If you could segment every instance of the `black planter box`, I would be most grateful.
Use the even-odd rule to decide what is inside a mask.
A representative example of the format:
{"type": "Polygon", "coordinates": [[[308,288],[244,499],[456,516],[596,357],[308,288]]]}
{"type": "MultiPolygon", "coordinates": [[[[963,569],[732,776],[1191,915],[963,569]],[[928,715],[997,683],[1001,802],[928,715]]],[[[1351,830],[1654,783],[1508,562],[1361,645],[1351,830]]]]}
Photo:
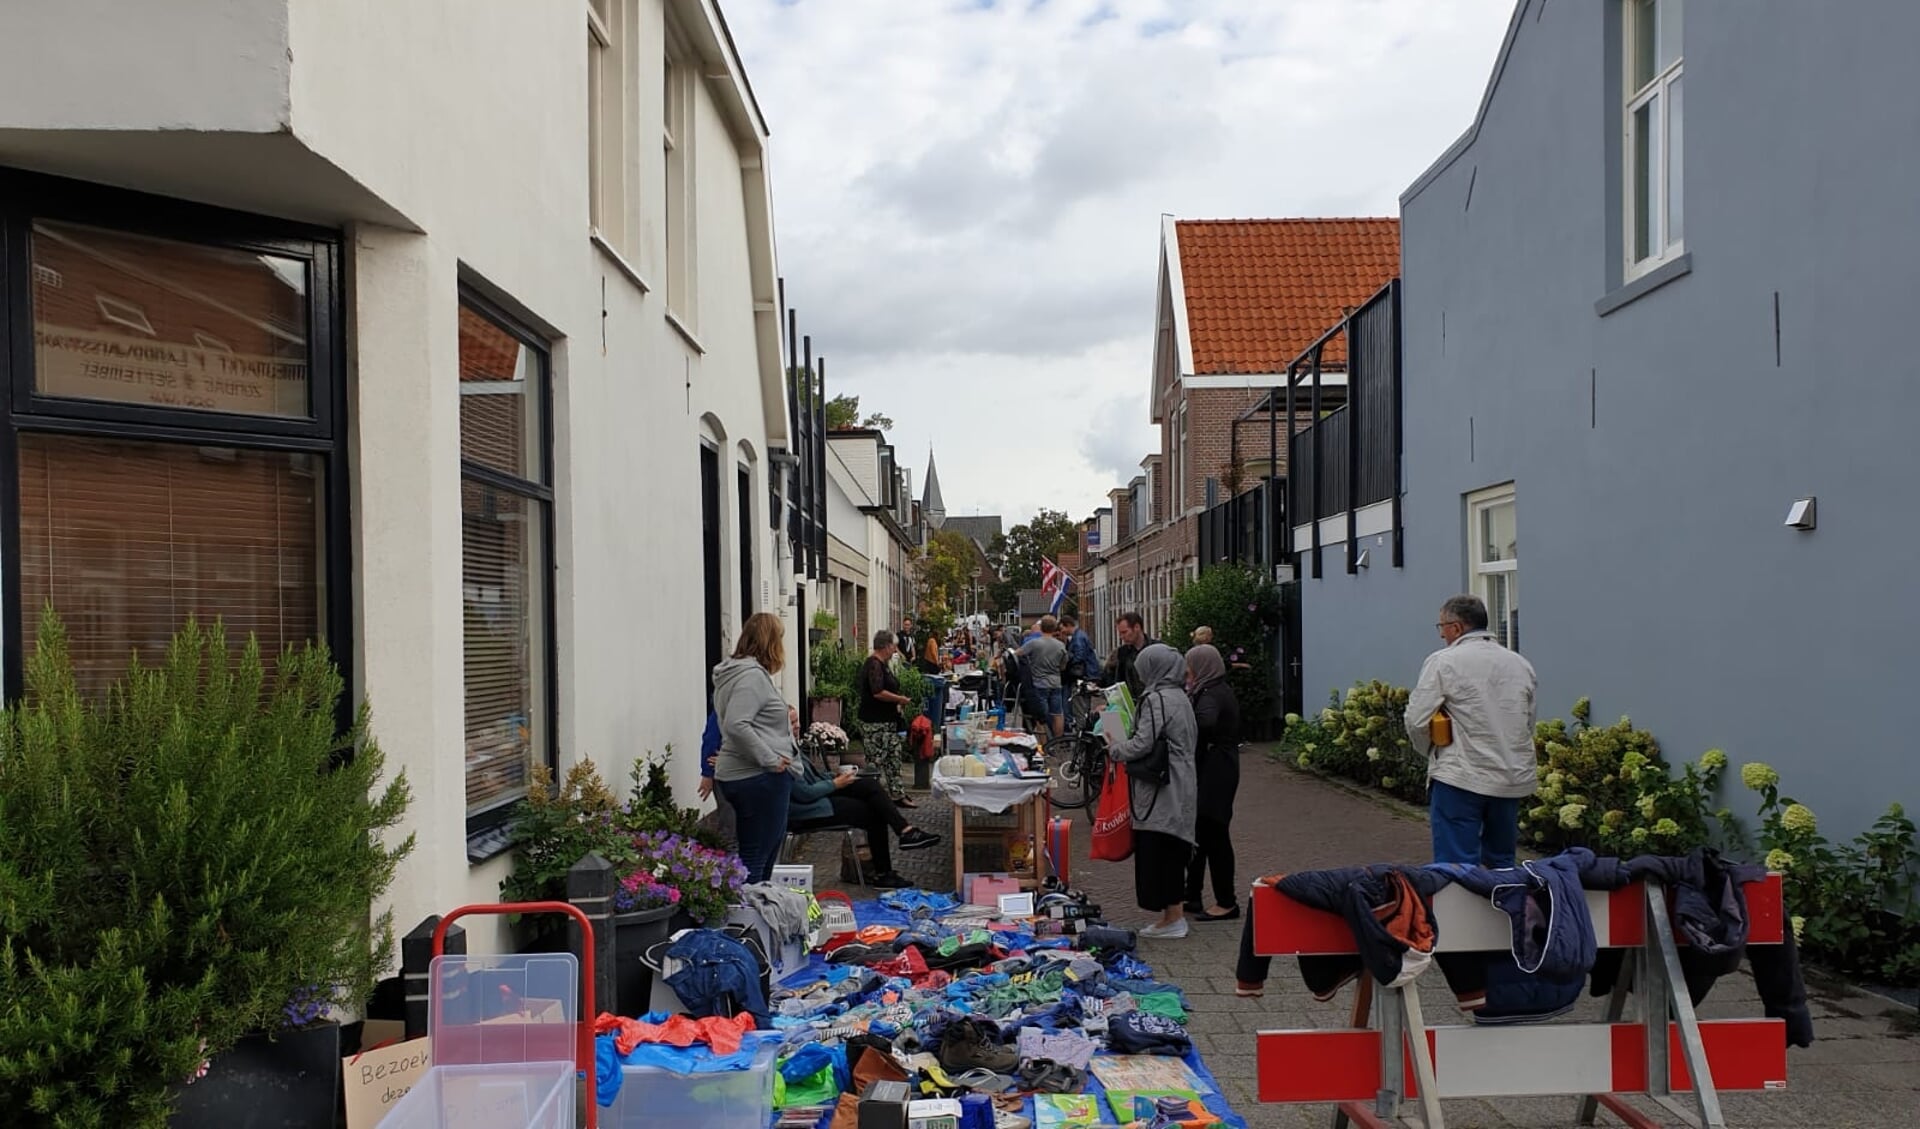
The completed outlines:
{"type": "Polygon", "coordinates": [[[338,1129],[342,1098],[340,1026],[330,1024],[279,1033],[275,1040],[262,1035],[248,1037],[212,1060],[207,1076],[176,1090],[174,1111],[168,1122],[171,1129],[338,1129]]]}
{"type": "Polygon", "coordinates": [[[615,1007],[609,1009],[622,1016],[636,1017],[649,1012],[653,981],[653,972],[641,959],[650,947],[669,938],[673,930],[677,907],[667,906],[655,909],[617,915],[613,920],[616,928],[615,955],[615,1007]]]}

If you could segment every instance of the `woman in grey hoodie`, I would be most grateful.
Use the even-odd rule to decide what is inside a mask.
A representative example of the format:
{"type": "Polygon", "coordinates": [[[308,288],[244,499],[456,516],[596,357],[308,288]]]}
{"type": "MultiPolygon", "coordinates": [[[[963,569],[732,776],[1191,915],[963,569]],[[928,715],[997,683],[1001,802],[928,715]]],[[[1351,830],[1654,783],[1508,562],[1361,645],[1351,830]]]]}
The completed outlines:
{"type": "Polygon", "coordinates": [[[718,788],[736,813],[740,856],[751,884],[768,881],[785,838],[794,764],[798,757],[794,736],[798,716],[782,699],[773,678],[784,665],[784,625],[778,616],[762,612],[748,618],[732,656],[713,670],[714,705],[721,733],[721,747],[715,762],[714,777],[718,788]]]}
{"type": "Polygon", "coordinates": [[[1197,805],[1196,754],[1199,730],[1185,687],[1185,661],[1178,651],[1157,642],[1140,651],[1134,667],[1144,684],[1144,693],[1135,707],[1136,728],[1133,736],[1113,743],[1112,755],[1127,766],[1133,827],[1136,895],[1140,908],[1159,913],[1159,920],[1139,932],[1145,937],[1183,938],[1189,931],[1183,908],[1186,871],[1193,848],[1197,805]],[[1153,779],[1157,755],[1154,747],[1164,742],[1164,778],[1153,779]]]}

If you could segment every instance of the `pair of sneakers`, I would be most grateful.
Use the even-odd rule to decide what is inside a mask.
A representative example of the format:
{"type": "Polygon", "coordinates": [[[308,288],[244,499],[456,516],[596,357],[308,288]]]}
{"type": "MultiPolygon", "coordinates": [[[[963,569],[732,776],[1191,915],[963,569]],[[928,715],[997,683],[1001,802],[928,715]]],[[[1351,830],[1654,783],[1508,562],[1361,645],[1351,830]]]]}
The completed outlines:
{"type": "Polygon", "coordinates": [[[940,836],[917,827],[909,827],[907,831],[898,836],[898,842],[901,849],[906,850],[916,850],[929,848],[941,842],[940,836]]]}

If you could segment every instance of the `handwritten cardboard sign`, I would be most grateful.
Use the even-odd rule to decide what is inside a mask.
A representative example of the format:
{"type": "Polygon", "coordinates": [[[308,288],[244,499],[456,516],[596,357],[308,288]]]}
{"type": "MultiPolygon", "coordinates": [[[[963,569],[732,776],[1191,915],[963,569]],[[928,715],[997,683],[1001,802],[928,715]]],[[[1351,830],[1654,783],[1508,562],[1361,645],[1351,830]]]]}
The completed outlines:
{"type": "Polygon", "coordinates": [[[374,1048],[343,1060],[347,1129],[374,1129],[392,1108],[426,1073],[431,1066],[430,1039],[423,1037],[374,1048]]]}

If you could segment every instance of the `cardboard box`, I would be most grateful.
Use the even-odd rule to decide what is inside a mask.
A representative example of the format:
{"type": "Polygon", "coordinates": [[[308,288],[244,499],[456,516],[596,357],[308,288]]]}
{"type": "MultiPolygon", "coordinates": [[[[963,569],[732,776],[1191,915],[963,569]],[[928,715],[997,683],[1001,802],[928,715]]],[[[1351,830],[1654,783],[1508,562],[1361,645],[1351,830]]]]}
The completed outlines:
{"type": "Polygon", "coordinates": [[[925,1099],[913,1101],[908,1105],[907,1118],[907,1129],[958,1129],[961,1112],[961,1103],[952,1099],[925,1099]]]}
{"type": "MultiPolygon", "coordinates": [[[[373,1048],[342,1060],[342,1074],[345,1093],[346,1129],[374,1129],[400,1099],[425,1075],[432,1065],[430,1039],[425,1037],[379,1046],[373,1036],[366,1036],[373,1048]]],[[[368,1021],[367,1028],[372,1029],[375,1022],[389,1021],[368,1021]]],[[[385,1036],[388,1029],[381,1029],[377,1033],[385,1036]]]]}
{"type": "Polygon", "coordinates": [[[868,1084],[857,1105],[857,1129],[906,1129],[910,1090],[905,1082],[887,1080],[876,1080],[868,1084]]]}

